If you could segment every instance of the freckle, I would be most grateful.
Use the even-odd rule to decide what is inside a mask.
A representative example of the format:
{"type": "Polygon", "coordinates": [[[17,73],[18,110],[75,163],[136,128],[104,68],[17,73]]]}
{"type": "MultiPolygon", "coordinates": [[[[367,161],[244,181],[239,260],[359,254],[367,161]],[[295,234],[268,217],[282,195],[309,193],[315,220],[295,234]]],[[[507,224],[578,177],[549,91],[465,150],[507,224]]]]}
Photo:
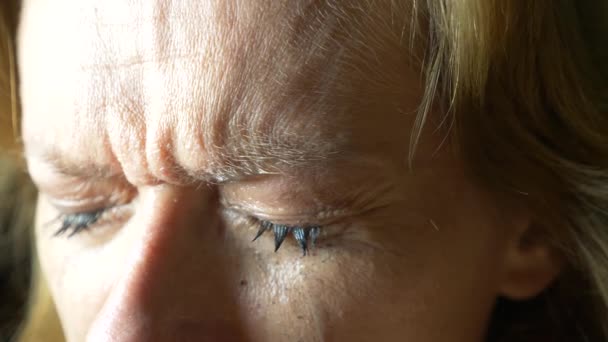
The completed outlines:
{"type": "Polygon", "coordinates": [[[240,283],[241,286],[247,286],[248,284],[247,280],[241,280],[240,283]]]}
{"type": "Polygon", "coordinates": [[[299,320],[304,319],[304,316],[300,315],[299,315],[298,314],[297,319],[301,319],[299,320]]]}

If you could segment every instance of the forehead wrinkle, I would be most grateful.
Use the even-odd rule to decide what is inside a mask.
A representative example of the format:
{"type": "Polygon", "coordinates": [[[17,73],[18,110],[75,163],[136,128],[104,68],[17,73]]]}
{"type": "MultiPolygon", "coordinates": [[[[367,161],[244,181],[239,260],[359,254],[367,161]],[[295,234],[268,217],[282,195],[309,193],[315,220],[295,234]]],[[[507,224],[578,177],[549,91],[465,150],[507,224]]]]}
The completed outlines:
{"type": "MultiPolygon", "coordinates": [[[[183,108],[182,112],[171,115],[190,115],[194,111],[204,114],[198,120],[203,148],[198,153],[208,154],[207,164],[187,168],[187,174],[224,177],[258,173],[276,173],[289,168],[319,165],[339,154],[349,136],[335,134],[342,130],[343,116],[360,96],[355,85],[374,74],[371,62],[353,57],[353,51],[360,48],[363,32],[349,33],[343,19],[352,15],[326,5],[332,1],[288,1],[279,5],[273,1],[265,2],[274,9],[266,12],[262,2],[243,1],[241,9],[230,9],[221,16],[207,8],[212,20],[202,20],[196,25],[179,25],[166,31],[149,28],[149,33],[156,35],[149,50],[156,53],[141,60],[156,59],[163,62],[137,65],[137,69],[149,71],[162,65],[174,66],[180,61],[194,62],[190,59],[172,59],[171,56],[205,56],[210,60],[202,60],[196,70],[202,91],[197,97],[181,88],[168,86],[172,73],[159,80],[157,93],[146,93],[143,99],[145,106],[143,113],[150,113],[150,102],[172,99],[179,104],[188,103],[197,108],[183,108]],[[312,9],[290,12],[290,4],[312,3],[312,9]],[[164,92],[166,96],[156,97],[151,95],[164,92]],[[182,41],[189,37],[197,39],[182,41]],[[237,17],[229,17],[234,12],[237,17]]],[[[220,7],[228,2],[200,2],[201,9],[211,3],[220,7]]],[[[163,20],[170,21],[184,16],[167,14],[163,20]]],[[[162,104],[157,107],[158,114],[168,107],[162,104]]],[[[176,14],[189,7],[185,5],[176,9],[176,14]]],[[[132,64],[126,69],[120,68],[123,72],[134,69],[132,64]]],[[[138,41],[142,51],[147,49],[138,41]]],[[[175,145],[181,141],[174,137],[175,145]]],[[[166,6],[162,11],[172,10],[166,6]]]]}
{"type": "MultiPolygon", "coordinates": [[[[328,14],[320,10],[327,2],[317,1],[311,10],[291,14],[287,13],[284,25],[296,27],[287,33],[268,32],[268,27],[232,35],[225,33],[219,34],[215,52],[221,55],[219,67],[206,69],[204,100],[204,114],[202,121],[205,150],[210,156],[211,169],[219,170],[226,169],[235,170],[237,165],[247,172],[271,173],[278,172],[281,168],[322,162],[328,156],[339,151],[343,136],[330,136],[339,125],[336,117],[345,112],[345,108],[336,108],[336,98],[353,99],[353,89],[339,76],[344,76],[345,68],[350,68],[362,74],[366,73],[364,69],[371,69],[369,62],[363,59],[360,66],[349,60],[347,51],[335,52],[331,48],[339,45],[340,41],[335,38],[336,21],[328,14]],[[293,129],[302,119],[311,122],[337,121],[317,130],[293,129]],[[221,37],[241,37],[241,39],[224,41],[221,37]]],[[[356,49],[358,44],[352,44],[351,48],[356,49]]],[[[227,30],[236,29],[233,24],[227,30]]]]}
{"type": "MultiPolygon", "coordinates": [[[[327,122],[328,107],[320,97],[302,93],[306,91],[299,81],[305,77],[300,75],[304,63],[296,60],[301,52],[300,47],[282,47],[277,51],[276,46],[282,45],[270,38],[277,33],[268,34],[263,40],[254,33],[247,33],[255,35],[243,45],[228,46],[224,53],[225,68],[213,69],[220,74],[203,79],[217,82],[209,83],[205,93],[209,106],[203,118],[202,126],[207,128],[202,133],[207,151],[211,157],[212,169],[223,169],[222,165],[240,166],[246,172],[274,173],[285,167],[291,167],[311,161],[320,161],[334,149],[339,139],[324,137],[320,130],[314,131],[293,128],[308,115],[307,121],[314,122],[316,117],[327,122]],[[293,91],[281,89],[283,85],[293,91]],[[282,80],[277,78],[277,74],[282,74],[282,80]]],[[[328,124],[324,133],[331,130],[328,124]]]]}
{"type": "Polygon", "coordinates": [[[139,68],[133,68],[126,70],[107,70],[105,74],[105,101],[109,104],[105,107],[104,120],[100,122],[108,134],[107,144],[99,147],[110,150],[113,157],[118,160],[125,176],[132,184],[141,183],[150,183],[154,178],[150,172],[148,162],[144,152],[146,148],[146,135],[148,128],[145,121],[146,103],[143,90],[143,70],[139,68]]]}

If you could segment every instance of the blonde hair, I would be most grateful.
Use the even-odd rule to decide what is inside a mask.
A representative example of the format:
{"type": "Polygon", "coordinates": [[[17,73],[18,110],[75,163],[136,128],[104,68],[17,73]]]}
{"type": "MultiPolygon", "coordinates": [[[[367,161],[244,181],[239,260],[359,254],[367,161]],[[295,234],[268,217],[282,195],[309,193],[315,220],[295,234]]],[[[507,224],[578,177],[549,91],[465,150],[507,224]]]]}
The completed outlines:
{"type": "MultiPolygon", "coordinates": [[[[580,0],[511,0],[413,0],[414,13],[411,31],[421,49],[420,56],[426,87],[411,141],[411,155],[415,149],[419,133],[433,107],[445,115],[443,124],[450,129],[450,136],[463,153],[473,174],[500,197],[529,208],[534,217],[538,239],[549,242],[564,258],[566,264],[561,276],[552,287],[536,299],[521,303],[499,300],[489,334],[489,341],[521,341],[551,338],[555,341],[608,341],[608,112],[608,67],[602,63],[607,52],[603,41],[608,33],[608,1],[580,0]]],[[[40,338],[39,331],[60,337],[60,327],[48,291],[35,267],[35,283],[30,314],[23,331],[22,340],[33,341],[40,338]]],[[[9,106],[2,103],[1,115],[11,112],[9,106]]],[[[0,136],[6,136],[8,125],[2,123],[0,136]]]]}
{"type": "MultiPolygon", "coordinates": [[[[428,21],[425,104],[443,98],[448,118],[454,123],[453,136],[461,148],[473,174],[496,192],[529,207],[533,213],[539,236],[552,244],[567,261],[566,268],[553,288],[538,299],[536,305],[544,308],[536,318],[529,317],[522,308],[530,310],[530,303],[522,304],[519,311],[511,316],[502,339],[524,341],[550,332],[553,341],[608,341],[608,70],[605,63],[608,16],[608,2],[589,0],[554,1],[459,0],[455,1],[428,1],[420,5],[420,12],[428,21]],[[514,322],[520,314],[526,321],[514,322]]],[[[517,310],[519,306],[511,302],[510,308],[517,310]]]]}

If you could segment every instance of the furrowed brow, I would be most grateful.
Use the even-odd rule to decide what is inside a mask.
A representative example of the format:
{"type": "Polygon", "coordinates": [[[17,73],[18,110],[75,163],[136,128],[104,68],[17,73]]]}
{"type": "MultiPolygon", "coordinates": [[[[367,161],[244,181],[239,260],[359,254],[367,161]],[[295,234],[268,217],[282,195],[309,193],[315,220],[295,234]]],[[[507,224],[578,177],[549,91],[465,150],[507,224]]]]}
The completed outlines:
{"type": "MultiPolygon", "coordinates": [[[[253,149],[241,149],[226,153],[216,154],[216,157],[209,160],[209,164],[196,169],[182,169],[178,165],[176,172],[182,175],[184,183],[196,182],[223,183],[231,182],[258,176],[282,174],[295,170],[302,171],[316,169],[329,164],[344,156],[337,153],[330,153],[305,149],[299,148],[290,148],[274,146],[258,146],[253,149]]],[[[72,159],[62,153],[50,148],[38,150],[32,157],[37,163],[41,163],[55,172],[63,176],[84,179],[94,179],[105,180],[126,178],[118,162],[110,164],[101,164],[86,160],[72,159]]]]}

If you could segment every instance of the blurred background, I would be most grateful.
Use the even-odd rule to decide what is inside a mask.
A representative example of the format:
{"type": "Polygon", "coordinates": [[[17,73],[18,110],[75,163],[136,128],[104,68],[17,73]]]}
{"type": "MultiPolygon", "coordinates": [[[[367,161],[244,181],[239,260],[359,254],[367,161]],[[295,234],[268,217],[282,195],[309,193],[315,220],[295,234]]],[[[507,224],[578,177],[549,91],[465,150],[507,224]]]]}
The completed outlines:
{"type": "Polygon", "coordinates": [[[35,190],[27,175],[20,147],[18,117],[18,98],[16,90],[17,78],[14,68],[14,35],[16,27],[15,21],[17,8],[16,1],[2,0],[0,4],[0,342],[8,341],[15,332],[24,315],[29,289],[31,268],[30,263],[31,247],[29,243],[35,200],[35,190]]]}

